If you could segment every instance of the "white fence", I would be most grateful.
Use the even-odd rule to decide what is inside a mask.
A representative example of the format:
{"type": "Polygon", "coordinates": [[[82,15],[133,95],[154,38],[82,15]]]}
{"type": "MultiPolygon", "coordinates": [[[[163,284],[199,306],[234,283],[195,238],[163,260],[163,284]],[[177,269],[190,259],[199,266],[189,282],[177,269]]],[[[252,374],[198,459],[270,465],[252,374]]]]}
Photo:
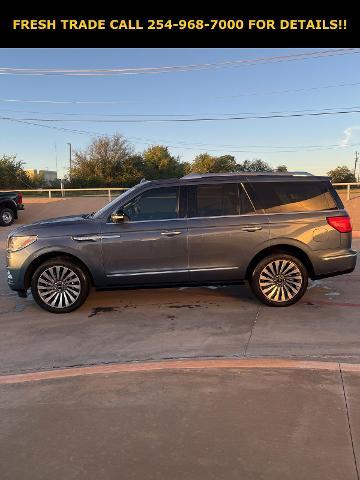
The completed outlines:
{"type": "Polygon", "coordinates": [[[333,185],[336,189],[336,187],[341,187],[346,188],[347,196],[347,200],[350,200],[351,198],[351,187],[353,186],[358,188],[359,190],[360,188],[360,182],[356,182],[358,183],[333,183],[333,185]]]}
{"type": "Polygon", "coordinates": [[[21,189],[11,190],[0,190],[0,192],[20,191],[24,194],[32,193],[43,194],[48,194],[48,198],[52,198],[54,192],[60,193],[61,198],[66,197],[66,192],[99,192],[106,193],[110,202],[112,197],[112,192],[120,192],[125,191],[129,188],[121,187],[116,188],[112,187],[110,188],[58,188],[54,188],[48,189],[44,188],[34,189],[27,189],[19,190],[21,189]]]}
{"type": "MultiPolygon", "coordinates": [[[[81,192],[102,192],[108,196],[110,202],[112,198],[112,192],[122,192],[128,189],[124,187],[106,187],[104,188],[62,188],[58,189],[54,188],[48,189],[44,188],[34,189],[0,190],[0,192],[11,191],[20,191],[24,194],[28,194],[35,193],[42,195],[47,193],[49,199],[53,197],[53,193],[59,193],[62,198],[66,197],[66,192],[78,192],[81,197],[81,192]]],[[[347,200],[351,200],[351,188],[353,187],[359,189],[359,195],[360,193],[360,182],[355,183],[333,183],[334,187],[341,187],[337,190],[344,189],[346,192],[346,196],[347,200]]]]}

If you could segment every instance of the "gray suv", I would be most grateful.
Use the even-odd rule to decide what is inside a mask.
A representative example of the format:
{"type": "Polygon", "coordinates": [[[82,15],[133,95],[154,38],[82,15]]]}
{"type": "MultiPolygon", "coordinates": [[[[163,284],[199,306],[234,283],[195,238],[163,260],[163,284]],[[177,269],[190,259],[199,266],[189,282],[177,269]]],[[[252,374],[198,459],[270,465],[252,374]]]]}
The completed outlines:
{"type": "Polygon", "coordinates": [[[298,301],[306,291],[308,280],[351,272],[355,268],[357,252],[351,249],[351,223],[340,199],[327,177],[318,177],[303,173],[271,174],[192,174],[179,179],[156,181],[144,181],[124,193],[95,213],[46,220],[18,228],[9,235],[7,251],[7,274],[9,287],[25,297],[30,287],[35,300],[43,309],[56,313],[64,313],[77,309],[85,300],[91,286],[100,289],[132,287],[225,284],[248,282],[257,298],[267,305],[280,307],[290,305],[298,301]]]}

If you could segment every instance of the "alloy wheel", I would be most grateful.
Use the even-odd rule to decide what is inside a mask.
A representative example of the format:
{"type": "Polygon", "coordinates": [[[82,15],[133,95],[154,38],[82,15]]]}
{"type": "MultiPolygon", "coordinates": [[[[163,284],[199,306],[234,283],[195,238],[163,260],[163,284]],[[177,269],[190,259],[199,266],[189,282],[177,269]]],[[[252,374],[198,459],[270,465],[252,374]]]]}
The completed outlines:
{"type": "Polygon", "coordinates": [[[80,279],[74,271],[68,267],[59,265],[60,266],[55,265],[45,269],[40,275],[37,282],[37,291],[42,301],[47,305],[51,307],[60,309],[69,307],[77,301],[81,292],[81,284],[80,279]]]}
{"type": "Polygon", "coordinates": [[[292,299],[300,292],[303,282],[303,277],[301,271],[295,263],[289,260],[283,260],[279,259],[270,262],[261,270],[259,278],[259,287],[264,296],[269,300],[273,302],[286,302],[292,299]]]}

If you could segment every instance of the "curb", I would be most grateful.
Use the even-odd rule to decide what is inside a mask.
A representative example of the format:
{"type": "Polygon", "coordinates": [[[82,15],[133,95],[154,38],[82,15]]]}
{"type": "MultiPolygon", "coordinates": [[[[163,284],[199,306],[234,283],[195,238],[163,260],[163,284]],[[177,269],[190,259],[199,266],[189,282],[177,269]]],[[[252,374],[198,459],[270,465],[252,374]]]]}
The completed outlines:
{"type": "Polygon", "coordinates": [[[199,370],[222,369],[281,369],[304,370],[315,370],[345,372],[360,373],[360,364],[355,364],[320,361],[308,361],[277,359],[226,359],[186,360],[169,360],[140,362],[105,365],[100,365],[88,367],[72,367],[55,370],[0,376],[0,385],[9,384],[15,384],[46,380],[52,380],[90,375],[141,372],[147,372],[177,370],[199,370]]]}

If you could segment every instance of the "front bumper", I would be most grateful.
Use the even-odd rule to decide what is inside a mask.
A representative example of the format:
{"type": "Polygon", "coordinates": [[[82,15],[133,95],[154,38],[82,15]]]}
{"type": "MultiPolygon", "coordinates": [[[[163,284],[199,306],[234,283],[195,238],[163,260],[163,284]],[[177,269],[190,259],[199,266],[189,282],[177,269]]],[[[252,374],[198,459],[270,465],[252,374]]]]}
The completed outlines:
{"type": "Polygon", "coordinates": [[[20,274],[19,270],[10,268],[8,266],[7,271],[7,280],[9,288],[16,291],[22,290],[24,289],[24,285],[23,276],[21,275],[20,274]]]}

